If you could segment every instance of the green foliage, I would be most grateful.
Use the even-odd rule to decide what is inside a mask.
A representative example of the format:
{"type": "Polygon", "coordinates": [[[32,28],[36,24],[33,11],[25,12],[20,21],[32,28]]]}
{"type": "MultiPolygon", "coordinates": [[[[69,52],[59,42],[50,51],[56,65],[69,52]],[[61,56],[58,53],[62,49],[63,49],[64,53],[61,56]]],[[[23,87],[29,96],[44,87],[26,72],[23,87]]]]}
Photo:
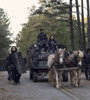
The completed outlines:
{"type": "Polygon", "coordinates": [[[0,60],[2,60],[8,53],[9,46],[11,42],[10,37],[11,34],[9,30],[9,23],[10,25],[9,20],[6,14],[3,9],[0,8],[0,60]]]}
{"type": "MultiPolygon", "coordinates": [[[[43,28],[48,37],[52,34],[54,34],[55,38],[59,43],[64,44],[66,45],[68,50],[72,50],[71,49],[70,45],[71,47],[70,41],[71,43],[70,36],[70,31],[69,14],[69,5],[67,4],[62,3],[61,0],[58,0],[60,2],[56,2],[58,1],[56,0],[49,0],[49,3],[48,0],[40,0],[41,6],[30,15],[28,19],[28,23],[24,24],[22,31],[17,35],[16,42],[18,47],[20,47],[20,49],[23,53],[25,57],[26,53],[26,51],[27,51],[31,44],[36,43],[37,43],[37,36],[39,32],[39,29],[42,28],[43,28]]],[[[75,49],[78,49],[78,39],[77,36],[78,38],[77,28],[76,30],[77,25],[75,19],[73,19],[74,25],[75,31],[74,29],[75,45],[75,49]]]]}

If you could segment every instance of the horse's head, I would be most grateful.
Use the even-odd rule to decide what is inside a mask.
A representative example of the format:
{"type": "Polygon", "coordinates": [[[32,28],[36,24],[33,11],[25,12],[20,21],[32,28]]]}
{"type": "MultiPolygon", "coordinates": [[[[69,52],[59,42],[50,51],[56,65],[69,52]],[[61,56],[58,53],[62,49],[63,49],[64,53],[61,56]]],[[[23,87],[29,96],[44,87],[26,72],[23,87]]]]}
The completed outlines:
{"type": "Polygon", "coordinates": [[[84,56],[84,52],[80,50],[76,51],[75,50],[74,54],[76,58],[77,64],[80,66],[82,66],[82,61],[84,56]]]}
{"type": "Polygon", "coordinates": [[[56,55],[56,60],[61,66],[64,62],[65,49],[61,49],[61,48],[57,50],[56,55]]]}

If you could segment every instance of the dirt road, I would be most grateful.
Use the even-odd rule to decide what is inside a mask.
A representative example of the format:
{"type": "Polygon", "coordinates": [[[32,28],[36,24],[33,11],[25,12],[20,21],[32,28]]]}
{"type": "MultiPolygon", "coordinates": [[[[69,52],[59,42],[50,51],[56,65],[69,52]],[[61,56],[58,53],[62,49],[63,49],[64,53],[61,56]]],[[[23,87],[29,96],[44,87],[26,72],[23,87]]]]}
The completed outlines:
{"type": "Polygon", "coordinates": [[[69,83],[67,84],[68,83],[64,83],[64,84],[60,90],[58,90],[50,85],[47,81],[41,81],[37,83],[35,83],[29,80],[29,73],[27,72],[26,74],[22,75],[21,81],[21,85],[14,85],[9,83],[7,79],[7,72],[0,72],[0,100],[90,100],[90,82],[85,80],[86,79],[82,79],[82,83],[80,87],[79,88],[71,87],[69,83]]]}

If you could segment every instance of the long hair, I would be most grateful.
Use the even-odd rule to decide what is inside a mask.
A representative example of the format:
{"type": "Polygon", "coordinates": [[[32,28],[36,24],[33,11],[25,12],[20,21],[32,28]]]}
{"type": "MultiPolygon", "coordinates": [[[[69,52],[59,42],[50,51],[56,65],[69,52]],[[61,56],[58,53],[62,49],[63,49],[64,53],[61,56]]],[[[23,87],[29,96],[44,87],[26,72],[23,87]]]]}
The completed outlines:
{"type": "Polygon", "coordinates": [[[54,36],[52,33],[49,38],[49,41],[51,41],[51,37],[53,36],[53,41],[54,39],[55,41],[54,36]]]}
{"type": "Polygon", "coordinates": [[[13,47],[16,49],[15,52],[17,51],[17,47],[16,46],[12,46],[11,48],[11,52],[13,52],[13,47]]]}

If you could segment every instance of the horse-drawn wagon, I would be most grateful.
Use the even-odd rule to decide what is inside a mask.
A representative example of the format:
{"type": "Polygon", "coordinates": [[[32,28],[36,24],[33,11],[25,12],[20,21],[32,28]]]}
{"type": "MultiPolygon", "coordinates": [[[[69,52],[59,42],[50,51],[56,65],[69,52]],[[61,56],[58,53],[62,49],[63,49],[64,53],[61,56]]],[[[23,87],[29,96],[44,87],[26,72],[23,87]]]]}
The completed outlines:
{"type": "MultiPolygon", "coordinates": [[[[48,53],[43,53],[45,52],[41,53],[40,52],[37,48],[35,50],[34,48],[32,55],[30,56],[29,54],[29,60],[30,74],[30,79],[31,79],[35,82],[39,81],[38,80],[38,78],[39,76],[44,77],[46,74],[47,76],[48,70],[47,61],[48,53]]],[[[31,53],[30,52],[30,54],[31,54],[31,53]]]]}
{"type": "MultiPolygon", "coordinates": [[[[38,76],[42,76],[43,77],[49,74],[47,73],[50,72],[51,68],[50,70],[48,66],[47,62],[48,64],[48,59],[49,55],[53,54],[51,53],[45,52],[41,53],[37,48],[32,48],[34,49],[31,49],[30,53],[27,55],[29,55],[28,60],[28,65],[30,69],[30,79],[31,79],[35,82],[39,81],[38,80],[38,76]]],[[[67,73],[63,73],[63,81],[67,81],[68,80],[68,76],[67,73]]]]}
{"type": "Polygon", "coordinates": [[[76,51],[70,54],[68,54],[67,58],[66,55],[66,51],[67,53],[66,49],[62,48],[58,48],[56,52],[56,53],[51,54],[49,53],[44,52],[42,53],[37,49],[31,50],[34,52],[29,54],[32,54],[30,55],[29,56],[29,60],[30,64],[29,62],[30,68],[30,79],[34,79],[33,80],[35,83],[38,79],[38,76],[44,76],[48,74],[48,80],[50,83],[58,88],[61,86],[61,83],[63,80],[65,76],[66,81],[65,79],[66,83],[68,80],[68,74],[70,74],[70,76],[71,84],[78,87],[80,84],[81,69],[83,56],[84,56],[82,51],[76,51]]]}

